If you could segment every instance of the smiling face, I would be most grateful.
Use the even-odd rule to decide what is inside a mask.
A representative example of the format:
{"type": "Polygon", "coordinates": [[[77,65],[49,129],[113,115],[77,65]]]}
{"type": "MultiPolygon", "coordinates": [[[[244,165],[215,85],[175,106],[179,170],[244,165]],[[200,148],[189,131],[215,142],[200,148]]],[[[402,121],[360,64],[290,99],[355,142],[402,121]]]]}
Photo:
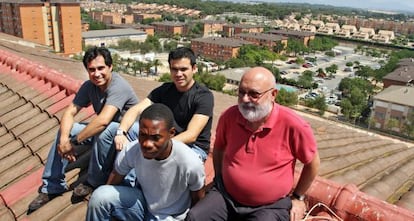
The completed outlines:
{"type": "Polygon", "coordinates": [[[197,66],[195,65],[191,65],[191,62],[189,58],[185,58],[174,59],[170,61],[170,72],[171,78],[175,85],[178,91],[185,92],[183,91],[188,91],[193,85],[195,81],[194,82],[193,76],[197,71],[197,66]]]}
{"type": "Polygon", "coordinates": [[[112,76],[112,66],[108,66],[105,64],[105,60],[103,56],[99,55],[94,59],[90,61],[87,65],[87,73],[88,71],[90,81],[97,86],[103,91],[107,88],[111,80],[112,76]]]}
{"type": "Polygon", "coordinates": [[[148,159],[152,159],[161,160],[166,159],[170,154],[172,149],[172,145],[171,138],[174,136],[175,132],[174,128],[168,129],[164,120],[158,120],[146,119],[144,118],[140,120],[139,135],[139,141],[144,158],[148,159]]]}

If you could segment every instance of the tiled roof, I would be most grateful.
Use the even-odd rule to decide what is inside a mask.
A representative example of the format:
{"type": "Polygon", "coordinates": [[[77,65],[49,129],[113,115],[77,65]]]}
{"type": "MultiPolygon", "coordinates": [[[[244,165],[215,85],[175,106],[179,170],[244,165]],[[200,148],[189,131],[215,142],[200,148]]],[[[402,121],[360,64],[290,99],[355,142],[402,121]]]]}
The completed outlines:
{"type": "Polygon", "coordinates": [[[414,87],[403,86],[397,85],[391,85],[376,95],[375,94],[374,99],[383,101],[391,103],[398,104],[410,107],[414,107],[414,98],[413,100],[414,94],[414,87]]]}
{"type": "MultiPolygon", "coordinates": [[[[86,209],[86,200],[72,205],[70,191],[57,198],[27,217],[26,212],[29,202],[36,197],[38,188],[41,182],[40,178],[51,143],[58,129],[59,121],[63,110],[73,99],[74,93],[81,83],[70,71],[65,73],[55,71],[33,57],[32,62],[0,47],[0,207],[0,220],[83,220],[86,209]]],[[[413,143],[406,143],[377,135],[377,134],[356,129],[339,123],[300,113],[311,124],[317,140],[321,158],[321,171],[307,194],[311,205],[322,202],[345,220],[414,220],[414,152],[413,143]]],[[[69,184],[73,185],[85,179],[84,169],[89,156],[87,149],[81,156],[79,161],[71,165],[66,175],[69,184]]],[[[222,111],[237,102],[235,97],[214,92],[215,101],[214,118],[214,128],[222,111]]],[[[141,100],[149,91],[161,83],[123,75],[132,84],[141,100]]],[[[86,120],[93,116],[93,110],[89,108],[77,116],[77,120],[86,120]]],[[[210,157],[206,165],[210,181],[213,174],[210,157]]],[[[318,215],[330,215],[323,207],[317,207],[318,215]]]]}

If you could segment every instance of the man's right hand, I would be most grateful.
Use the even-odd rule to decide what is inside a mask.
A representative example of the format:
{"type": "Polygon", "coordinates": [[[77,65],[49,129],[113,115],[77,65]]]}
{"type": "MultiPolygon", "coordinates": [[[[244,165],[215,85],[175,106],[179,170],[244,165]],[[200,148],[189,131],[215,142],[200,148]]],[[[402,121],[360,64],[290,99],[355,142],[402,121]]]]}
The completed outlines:
{"type": "Polygon", "coordinates": [[[115,143],[115,147],[117,151],[121,151],[128,143],[129,142],[126,136],[124,135],[116,135],[114,139],[115,143]]]}
{"type": "Polygon", "coordinates": [[[63,158],[67,159],[68,161],[72,162],[76,161],[76,154],[72,145],[69,140],[65,141],[66,142],[61,143],[57,146],[59,155],[63,158]]]}

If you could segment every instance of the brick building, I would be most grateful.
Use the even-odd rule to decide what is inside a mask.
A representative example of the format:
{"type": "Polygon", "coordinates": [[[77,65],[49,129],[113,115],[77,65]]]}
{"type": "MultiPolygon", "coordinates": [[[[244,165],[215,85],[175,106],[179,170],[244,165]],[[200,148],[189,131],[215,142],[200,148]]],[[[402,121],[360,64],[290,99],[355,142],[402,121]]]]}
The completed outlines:
{"type": "Polygon", "coordinates": [[[68,55],[82,52],[81,26],[80,3],[73,0],[64,1],[44,0],[31,0],[29,1],[0,1],[0,31],[15,36],[20,37],[26,40],[52,47],[54,51],[68,55]]]}
{"type": "Polygon", "coordinates": [[[151,25],[155,27],[155,33],[159,34],[176,35],[182,35],[186,33],[187,31],[187,26],[185,23],[179,22],[175,22],[166,21],[162,22],[153,22],[151,25]]]}
{"type": "Polygon", "coordinates": [[[242,45],[251,44],[250,42],[242,40],[232,38],[212,37],[205,38],[196,38],[191,40],[191,47],[195,54],[202,57],[215,60],[226,61],[237,56],[239,50],[242,45]]]}
{"type": "Polygon", "coordinates": [[[284,49],[287,45],[288,41],[288,37],[283,36],[279,35],[275,35],[262,33],[243,33],[235,35],[235,39],[239,39],[251,42],[256,45],[260,46],[264,46],[268,48],[269,50],[273,50],[273,47],[277,46],[279,44],[283,44],[284,49]]]}
{"type": "Polygon", "coordinates": [[[296,39],[302,42],[306,46],[308,46],[309,41],[314,39],[315,37],[315,33],[299,31],[287,30],[278,30],[274,29],[267,32],[267,33],[275,35],[285,36],[284,37],[296,39]]]}
{"type": "Polygon", "coordinates": [[[243,24],[226,24],[224,25],[223,26],[223,36],[228,37],[232,37],[236,35],[236,34],[245,33],[261,33],[265,30],[264,29],[262,26],[243,24]]]}

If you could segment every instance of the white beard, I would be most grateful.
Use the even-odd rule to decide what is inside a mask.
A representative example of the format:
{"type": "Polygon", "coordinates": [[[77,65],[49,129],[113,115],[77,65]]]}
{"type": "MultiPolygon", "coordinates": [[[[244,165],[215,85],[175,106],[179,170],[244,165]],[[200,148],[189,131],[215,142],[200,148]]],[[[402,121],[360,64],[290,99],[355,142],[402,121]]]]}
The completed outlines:
{"type": "Polygon", "coordinates": [[[265,118],[272,110],[273,104],[272,102],[268,102],[261,105],[252,103],[253,102],[250,102],[246,103],[239,103],[238,108],[243,117],[250,122],[257,122],[265,118]]]}

